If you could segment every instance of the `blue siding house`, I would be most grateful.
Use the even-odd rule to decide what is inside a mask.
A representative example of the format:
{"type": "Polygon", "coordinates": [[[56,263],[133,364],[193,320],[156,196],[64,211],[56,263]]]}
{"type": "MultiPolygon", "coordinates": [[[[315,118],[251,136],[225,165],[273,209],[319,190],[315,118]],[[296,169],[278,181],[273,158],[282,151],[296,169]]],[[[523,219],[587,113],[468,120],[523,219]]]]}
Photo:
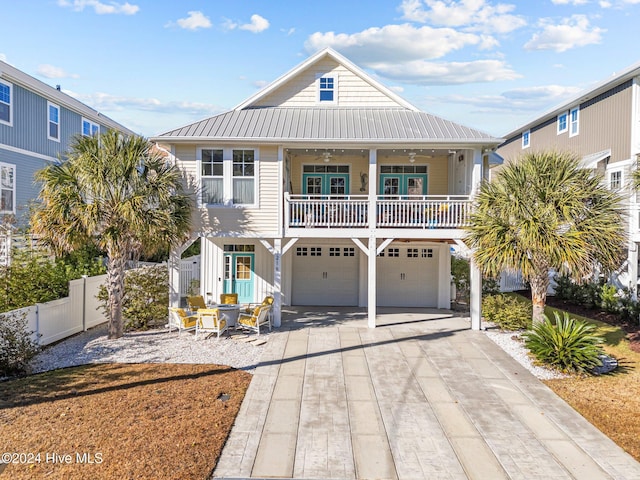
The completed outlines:
{"type": "Polygon", "coordinates": [[[115,129],[127,134],[135,133],[125,127],[66,94],[32,77],[4,62],[0,61],[0,224],[6,215],[15,216],[19,224],[28,223],[28,204],[38,196],[39,188],[34,182],[34,173],[49,163],[60,161],[75,135],[92,135],[110,129],[115,129]]]}

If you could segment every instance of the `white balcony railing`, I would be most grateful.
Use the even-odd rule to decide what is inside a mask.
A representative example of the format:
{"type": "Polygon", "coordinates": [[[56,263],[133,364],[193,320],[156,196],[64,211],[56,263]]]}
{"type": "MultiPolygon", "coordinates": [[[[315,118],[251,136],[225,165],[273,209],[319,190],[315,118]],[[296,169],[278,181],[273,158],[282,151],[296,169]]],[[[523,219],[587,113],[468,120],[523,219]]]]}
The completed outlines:
{"type": "MultiPolygon", "coordinates": [[[[461,228],[467,225],[472,206],[468,196],[428,196],[376,196],[375,212],[375,227],[380,228],[461,228]]],[[[369,228],[369,198],[363,195],[351,196],[314,196],[285,194],[285,218],[287,227],[326,228],[369,228]]]]}

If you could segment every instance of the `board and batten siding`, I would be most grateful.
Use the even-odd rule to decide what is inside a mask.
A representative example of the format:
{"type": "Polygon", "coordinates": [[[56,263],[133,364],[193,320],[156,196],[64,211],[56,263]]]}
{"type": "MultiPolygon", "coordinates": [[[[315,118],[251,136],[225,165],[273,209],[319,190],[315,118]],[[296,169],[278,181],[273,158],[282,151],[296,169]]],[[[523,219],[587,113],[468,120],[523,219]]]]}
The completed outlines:
{"type": "MultiPolygon", "coordinates": [[[[264,146],[260,147],[252,147],[259,151],[259,171],[255,180],[258,184],[257,197],[257,206],[253,207],[234,206],[214,207],[195,209],[193,217],[193,232],[200,232],[204,235],[213,235],[235,237],[239,236],[258,237],[280,237],[280,231],[278,223],[280,205],[279,190],[280,181],[278,177],[278,148],[274,146],[264,146]]],[[[203,144],[188,144],[186,145],[176,145],[173,149],[176,165],[185,173],[192,185],[198,185],[199,174],[197,170],[197,148],[203,144]]],[[[212,148],[225,148],[230,145],[222,145],[218,146],[206,145],[212,148]]],[[[196,195],[196,191],[190,188],[189,193],[196,195]]]]}
{"type": "Polygon", "coordinates": [[[254,106],[259,107],[305,107],[318,106],[316,83],[318,77],[327,74],[336,74],[338,81],[337,89],[338,97],[338,102],[330,106],[349,107],[363,106],[378,107],[402,107],[398,103],[346,68],[333,60],[327,58],[318,62],[290,80],[273,92],[258,101],[254,106]]]}
{"type": "Polygon", "coordinates": [[[595,153],[611,149],[611,163],[629,159],[631,154],[632,95],[631,81],[624,83],[580,104],[579,109],[579,135],[569,136],[569,131],[557,134],[557,116],[546,119],[530,129],[530,148],[522,149],[521,134],[511,137],[498,149],[498,153],[508,161],[528,152],[554,148],[564,151],[571,151],[582,157],[595,153]]]}

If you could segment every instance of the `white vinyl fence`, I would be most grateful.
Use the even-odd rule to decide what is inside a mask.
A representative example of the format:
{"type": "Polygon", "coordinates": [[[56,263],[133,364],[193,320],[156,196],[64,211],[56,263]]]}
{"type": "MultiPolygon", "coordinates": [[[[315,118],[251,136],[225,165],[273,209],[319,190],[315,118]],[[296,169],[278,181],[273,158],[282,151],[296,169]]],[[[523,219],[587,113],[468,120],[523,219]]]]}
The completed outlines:
{"type": "Polygon", "coordinates": [[[185,296],[189,290],[193,280],[200,281],[200,256],[198,255],[180,260],[180,292],[182,296],[185,296]]]}
{"type": "Polygon", "coordinates": [[[100,287],[106,279],[106,275],[102,275],[69,281],[69,296],[67,297],[43,303],[4,313],[5,315],[26,313],[27,323],[27,329],[34,332],[34,338],[42,346],[52,343],[88,329],[107,321],[106,317],[98,307],[99,303],[96,297],[100,287]]]}
{"type": "Polygon", "coordinates": [[[514,273],[510,272],[503,271],[500,276],[500,292],[511,292],[526,289],[526,285],[522,276],[519,271],[514,273]]]}

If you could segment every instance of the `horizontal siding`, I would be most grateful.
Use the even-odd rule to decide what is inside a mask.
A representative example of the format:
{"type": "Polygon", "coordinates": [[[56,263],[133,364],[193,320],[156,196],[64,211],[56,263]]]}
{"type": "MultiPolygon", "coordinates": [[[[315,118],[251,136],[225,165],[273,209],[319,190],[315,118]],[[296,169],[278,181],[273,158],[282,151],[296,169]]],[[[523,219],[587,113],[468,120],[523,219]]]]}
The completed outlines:
{"type": "Polygon", "coordinates": [[[564,151],[571,151],[582,157],[598,152],[611,149],[611,162],[626,160],[630,158],[632,106],[632,89],[630,81],[581,104],[579,115],[579,134],[570,138],[568,131],[557,135],[557,117],[550,118],[531,129],[530,147],[522,150],[521,135],[510,138],[498,149],[498,153],[508,160],[512,160],[523,153],[544,149],[553,148],[564,151]]]}
{"type": "Polygon", "coordinates": [[[316,77],[334,72],[338,79],[338,105],[342,107],[360,106],[395,107],[401,106],[364,80],[333,60],[327,58],[318,62],[296,76],[273,92],[257,102],[254,106],[285,107],[305,107],[317,105],[316,77]]]}
{"type": "MultiPolygon", "coordinates": [[[[261,236],[274,237],[279,235],[278,216],[280,201],[278,193],[278,174],[277,147],[260,147],[258,186],[258,208],[232,207],[224,207],[203,209],[194,211],[193,226],[194,230],[214,233],[218,235],[231,236],[261,236]]],[[[194,144],[174,146],[175,163],[184,171],[192,187],[188,191],[195,196],[198,174],[196,170],[196,157],[198,145],[194,144]]]]}
{"type": "MultiPolygon", "coordinates": [[[[57,158],[67,152],[74,136],[82,132],[82,116],[59,105],[60,109],[60,142],[48,139],[48,118],[47,99],[13,83],[13,126],[8,126],[0,123],[0,143],[54,158],[57,158]]],[[[106,131],[105,125],[100,125],[102,131],[106,131]]],[[[95,119],[88,118],[96,123],[95,119]]]]}
{"type": "Polygon", "coordinates": [[[36,171],[51,163],[44,160],[23,154],[6,150],[0,147],[0,162],[15,165],[16,167],[16,213],[20,221],[24,220],[23,224],[25,224],[28,216],[28,203],[36,199],[40,191],[40,187],[34,183],[34,175],[36,171]]]}

